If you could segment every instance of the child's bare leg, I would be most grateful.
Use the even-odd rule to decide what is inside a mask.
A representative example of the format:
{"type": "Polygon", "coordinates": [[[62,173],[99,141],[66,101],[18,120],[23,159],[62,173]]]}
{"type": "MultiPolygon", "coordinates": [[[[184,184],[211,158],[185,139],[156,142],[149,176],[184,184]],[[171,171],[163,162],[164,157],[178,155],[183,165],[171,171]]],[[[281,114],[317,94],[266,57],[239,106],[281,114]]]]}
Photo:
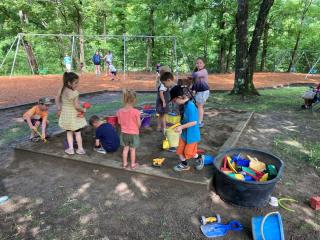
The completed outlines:
{"type": "Polygon", "coordinates": [[[130,146],[125,146],[123,149],[123,167],[127,167],[128,163],[128,153],[130,148],[128,147],[130,146]]]}
{"type": "Polygon", "coordinates": [[[136,149],[134,148],[130,148],[130,154],[131,164],[131,168],[136,168],[137,164],[136,163],[136,149]]]}
{"type": "Polygon", "coordinates": [[[82,138],[80,130],[79,132],[75,132],[76,141],[78,146],[78,150],[82,151],[83,149],[82,138]]]}
{"type": "Polygon", "coordinates": [[[204,105],[202,105],[197,103],[198,110],[199,114],[199,122],[203,122],[204,109],[204,105]]]}
{"type": "Polygon", "coordinates": [[[157,131],[160,131],[161,130],[161,126],[162,120],[161,119],[161,115],[160,113],[157,119],[157,131]]]}
{"type": "Polygon", "coordinates": [[[165,114],[162,114],[161,117],[162,129],[166,128],[166,121],[165,114]]]}
{"type": "Polygon", "coordinates": [[[67,140],[69,148],[69,149],[73,149],[73,132],[71,131],[67,131],[67,140]]]}

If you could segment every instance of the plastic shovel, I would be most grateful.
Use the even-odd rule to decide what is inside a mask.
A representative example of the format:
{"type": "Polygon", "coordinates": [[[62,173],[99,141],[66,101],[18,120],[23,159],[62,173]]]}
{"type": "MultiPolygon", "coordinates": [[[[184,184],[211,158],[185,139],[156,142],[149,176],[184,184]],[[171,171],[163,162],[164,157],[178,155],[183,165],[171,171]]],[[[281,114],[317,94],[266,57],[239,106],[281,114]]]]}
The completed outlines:
{"type": "Polygon", "coordinates": [[[204,225],[201,225],[201,230],[204,235],[209,238],[220,237],[226,235],[228,231],[240,231],[244,228],[243,227],[239,221],[233,220],[234,221],[230,221],[228,224],[216,223],[212,223],[204,225]]]}

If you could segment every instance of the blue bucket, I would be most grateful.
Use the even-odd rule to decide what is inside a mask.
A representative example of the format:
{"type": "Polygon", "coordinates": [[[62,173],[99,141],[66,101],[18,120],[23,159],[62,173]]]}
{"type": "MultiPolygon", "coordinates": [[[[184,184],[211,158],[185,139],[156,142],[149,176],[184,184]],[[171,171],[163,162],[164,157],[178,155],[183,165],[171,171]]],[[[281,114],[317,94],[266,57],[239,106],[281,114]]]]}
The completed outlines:
{"type": "Polygon", "coordinates": [[[212,165],[214,160],[214,157],[210,155],[204,155],[204,165],[212,165]]]}
{"type": "Polygon", "coordinates": [[[285,240],[283,228],[283,225],[281,216],[279,212],[272,212],[270,213],[269,213],[265,216],[257,216],[252,218],[252,227],[253,239],[256,240],[285,240]]]}

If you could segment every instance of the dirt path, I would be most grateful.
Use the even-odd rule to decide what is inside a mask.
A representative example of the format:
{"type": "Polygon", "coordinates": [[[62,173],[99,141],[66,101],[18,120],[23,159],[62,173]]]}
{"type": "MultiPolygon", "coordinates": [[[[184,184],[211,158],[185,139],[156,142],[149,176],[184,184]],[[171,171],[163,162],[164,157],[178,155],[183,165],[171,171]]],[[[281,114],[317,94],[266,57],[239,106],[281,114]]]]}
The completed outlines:
{"type": "MultiPolygon", "coordinates": [[[[47,75],[45,76],[19,76],[10,78],[8,77],[0,76],[0,108],[13,105],[37,101],[40,97],[45,96],[54,97],[62,83],[62,75],[47,75]]],[[[103,90],[119,90],[123,88],[131,88],[137,90],[155,90],[155,74],[149,73],[131,73],[124,78],[120,75],[120,81],[112,81],[106,76],[97,77],[93,74],[83,74],[81,77],[79,89],[81,93],[98,91],[103,90]]],[[[254,83],[257,88],[270,87],[278,86],[296,83],[315,83],[320,82],[320,75],[316,75],[309,79],[305,80],[305,74],[283,73],[256,73],[254,76],[254,83]]],[[[234,74],[211,74],[209,77],[209,82],[211,89],[218,90],[229,90],[233,88],[234,74]]]]}

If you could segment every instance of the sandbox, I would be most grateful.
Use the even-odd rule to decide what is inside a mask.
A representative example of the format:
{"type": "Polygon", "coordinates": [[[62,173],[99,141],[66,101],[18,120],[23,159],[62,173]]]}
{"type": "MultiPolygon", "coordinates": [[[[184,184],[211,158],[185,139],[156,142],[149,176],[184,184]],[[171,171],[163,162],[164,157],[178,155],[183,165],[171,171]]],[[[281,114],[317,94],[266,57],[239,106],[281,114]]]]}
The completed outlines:
{"type": "MultiPolygon", "coordinates": [[[[197,171],[192,166],[190,171],[186,171],[179,173],[173,171],[173,166],[179,162],[176,153],[167,151],[162,149],[162,145],[163,133],[155,131],[156,120],[154,117],[151,122],[151,127],[141,129],[140,136],[141,145],[137,150],[137,160],[140,165],[136,170],[127,169],[123,169],[123,171],[129,171],[172,179],[199,184],[206,186],[211,179],[213,169],[212,165],[206,166],[203,170],[197,171]],[[162,167],[152,167],[152,159],[161,157],[166,159],[162,167]]],[[[60,159],[71,160],[88,164],[94,164],[113,168],[122,169],[122,151],[121,147],[117,152],[111,154],[109,153],[105,155],[93,151],[94,137],[93,129],[87,127],[83,132],[83,141],[87,154],[85,155],[68,155],[63,152],[63,142],[66,137],[66,133],[58,133],[51,137],[47,143],[37,142],[39,143],[27,143],[17,146],[15,152],[17,160],[23,160],[26,154],[41,155],[44,160],[56,160],[60,159]]],[[[201,130],[201,140],[199,148],[205,150],[206,154],[215,156],[219,150],[234,146],[238,140],[243,130],[249,122],[252,116],[251,112],[220,109],[207,109],[205,119],[205,125],[201,130]]],[[[189,165],[194,166],[191,160],[189,165]]]]}

